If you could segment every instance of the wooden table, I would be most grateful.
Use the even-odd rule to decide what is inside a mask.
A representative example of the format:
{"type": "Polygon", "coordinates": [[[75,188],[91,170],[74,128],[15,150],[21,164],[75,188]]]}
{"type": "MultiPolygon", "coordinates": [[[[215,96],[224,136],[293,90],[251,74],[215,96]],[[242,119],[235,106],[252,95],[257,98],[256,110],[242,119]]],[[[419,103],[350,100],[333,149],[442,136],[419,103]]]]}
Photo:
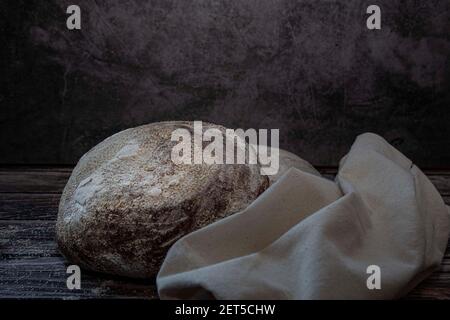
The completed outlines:
{"type": "MultiPolygon", "coordinates": [[[[72,167],[0,167],[0,298],[48,298],[61,299],[98,298],[138,298],[153,299],[157,298],[155,280],[139,281],[82,271],[82,290],[69,290],[66,286],[66,273],[67,263],[59,253],[55,240],[55,222],[60,195],[71,172],[72,167]]],[[[450,299],[450,246],[449,246],[440,268],[408,295],[409,299],[450,299]]],[[[426,173],[442,195],[446,203],[450,205],[450,170],[428,170],[426,173]]],[[[320,171],[327,177],[333,177],[337,169],[324,168],[320,171]]]]}

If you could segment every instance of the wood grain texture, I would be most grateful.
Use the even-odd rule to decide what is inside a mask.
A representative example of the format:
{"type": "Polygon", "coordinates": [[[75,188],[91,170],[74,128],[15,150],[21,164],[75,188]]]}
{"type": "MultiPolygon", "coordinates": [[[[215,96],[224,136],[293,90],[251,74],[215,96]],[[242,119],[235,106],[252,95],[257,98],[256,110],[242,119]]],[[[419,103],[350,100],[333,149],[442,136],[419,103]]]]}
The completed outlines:
{"type": "MultiPolygon", "coordinates": [[[[68,290],[66,284],[68,263],[60,254],[55,241],[55,221],[61,192],[71,172],[71,168],[0,168],[0,298],[16,298],[21,299],[32,298],[71,299],[111,298],[157,299],[155,280],[142,281],[82,271],[82,290],[68,290]]],[[[450,244],[440,267],[405,298],[407,299],[450,299],[450,244]]],[[[425,172],[443,196],[444,201],[450,206],[450,171],[433,171],[425,172]]],[[[321,168],[321,172],[326,177],[332,179],[336,173],[336,168],[321,168]]]]}
{"type": "Polygon", "coordinates": [[[55,220],[57,215],[58,207],[61,194],[37,193],[0,193],[0,219],[5,220],[55,220]]]}
{"type": "Polygon", "coordinates": [[[42,221],[38,220],[34,221],[16,221],[12,220],[8,221],[4,221],[0,220],[0,242],[1,250],[0,255],[3,262],[10,260],[20,259],[25,260],[30,259],[34,259],[38,257],[58,257],[60,256],[55,239],[55,225],[54,221],[42,221]]]}
{"type": "Polygon", "coordinates": [[[107,298],[150,299],[157,299],[155,282],[154,280],[138,281],[131,279],[125,279],[88,272],[83,270],[81,277],[81,290],[71,290],[67,289],[66,282],[67,277],[66,270],[68,265],[62,257],[42,257],[26,260],[20,259],[4,261],[0,264],[0,298],[16,298],[20,299],[31,298],[70,299],[107,298]]]}
{"type": "Polygon", "coordinates": [[[157,298],[155,280],[140,281],[82,271],[82,290],[68,290],[66,286],[67,275],[66,270],[69,264],[60,254],[55,241],[55,221],[0,220],[0,297],[17,298],[63,298],[67,299],[84,298],[157,298]]]}
{"type": "Polygon", "coordinates": [[[0,171],[0,193],[15,193],[19,192],[26,193],[61,193],[70,175],[72,170],[71,168],[52,169],[26,168],[28,169],[6,168],[2,168],[0,171]]]}

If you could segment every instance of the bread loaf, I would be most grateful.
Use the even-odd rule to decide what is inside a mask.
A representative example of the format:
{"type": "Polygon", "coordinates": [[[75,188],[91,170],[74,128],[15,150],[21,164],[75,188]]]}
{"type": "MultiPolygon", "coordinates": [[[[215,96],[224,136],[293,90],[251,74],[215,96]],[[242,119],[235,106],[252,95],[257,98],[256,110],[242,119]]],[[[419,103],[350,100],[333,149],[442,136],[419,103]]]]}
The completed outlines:
{"type": "MultiPolygon", "coordinates": [[[[268,177],[260,175],[259,165],[242,164],[238,165],[214,164],[176,165],[171,160],[171,151],[176,142],[171,142],[171,132],[178,128],[185,128],[192,131],[193,122],[161,122],[130,129],[118,133],[106,139],[83,156],[75,168],[63,192],[59,207],[57,223],[57,241],[62,252],[71,262],[92,270],[131,277],[141,278],[152,277],[157,273],[167,251],[174,242],[186,234],[213,222],[243,209],[269,186],[268,177]]],[[[203,124],[203,129],[216,128],[224,132],[225,128],[210,124],[203,124]]]]}

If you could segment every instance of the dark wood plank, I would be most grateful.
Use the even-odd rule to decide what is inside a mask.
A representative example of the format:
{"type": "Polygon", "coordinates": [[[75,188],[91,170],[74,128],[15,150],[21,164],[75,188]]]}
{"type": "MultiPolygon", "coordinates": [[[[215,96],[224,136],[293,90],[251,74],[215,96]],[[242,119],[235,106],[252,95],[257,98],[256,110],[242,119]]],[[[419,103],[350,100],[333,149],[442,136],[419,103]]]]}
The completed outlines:
{"type": "Polygon", "coordinates": [[[450,299],[450,242],[447,247],[446,253],[441,263],[440,268],[421,283],[411,292],[407,295],[406,299],[435,299],[446,300],[450,299]]]}
{"type": "Polygon", "coordinates": [[[121,278],[94,273],[82,270],[81,275],[81,290],[69,290],[66,285],[67,276],[66,272],[68,264],[62,257],[40,257],[42,258],[10,260],[0,263],[0,298],[16,298],[20,299],[33,298],[70,299],[103,298],[153,299],[157,298],[156,288],[154,280],[137,280],[121,278]]]}
{"type": "Polygon", "coordinates": [[[71,168],[55,168],[49,169],[27,168],[26,169],[16,168],[11,169],[7,168],[0,169],[0,192],[7,193],[15,192],[26,193],[30,192],[35,193],[61,193],[69,178],[72,170],[71,168]]]}
{"type": "Polygon", "coordinates": [[[22,260],[33,259],[41,257],[51,257],[60,256],[55,239],[55,221],[23,221],[7,220],[9,221],[0,220],[0,253],[1,261],[24,259],[22,260]]]}
{"type": "Polygon", "coordinates": [[[445,196],[450,195],[450,175],[428,175],[428,176],[430,180],[439,192],[441,195],[445,196]]]}
{"type": "Polygon", "coordinates": [[[0,221],[0,298],[30,298],[34,297],[45,298],[94,298],[111,297],[118,298],[122,297],[133,298],[156,298],[156,287],[155,280],[139,281],[94,273],[82,270],[82,290],[67,290],[66,283],[67,276],[66,271],[67,263],[58,250],[55,240],[55,221],[0,221]]]}
{"type": "Polygon", "coordinates": [[[450,300],[450,291],[448,287],[437,287],[432,283],[427,280],[422,284],[421,284],[404,299],[411,300],[450,300]]]}
{"type": "Polygon", "coordinates": [[[55,220],[57,216],[59,202],[60,200],[61,194],[57,193],[55,194],[41,193],[0,193],[0,220],[55,220]]]}
{"type": "Polygon", "coordinates": [[[445,203],[449,206],[450,206],[450,195],[446,195],[448,196],[442,196],[443,199],[445,203]]]}

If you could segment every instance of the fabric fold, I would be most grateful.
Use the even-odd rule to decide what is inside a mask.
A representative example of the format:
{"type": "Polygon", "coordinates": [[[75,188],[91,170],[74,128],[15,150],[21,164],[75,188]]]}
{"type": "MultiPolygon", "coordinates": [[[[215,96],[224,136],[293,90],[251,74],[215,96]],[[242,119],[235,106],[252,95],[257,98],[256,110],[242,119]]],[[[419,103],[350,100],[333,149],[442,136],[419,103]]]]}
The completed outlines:
{"type": "Polygon", "coordinates": [[[157,277],[158,291],[161,299],[201,299],[205,298],[228,299],[389,299],[401,297],[414,287],[439,265],[445,251],[449,234],[449,212],[437,190],[423,173],[407,158],[379,136],[368,133],[358,137],[348,153],[341,161],[335,182],[292,168],[248,207],[244,210],[190,234],[177,241],[169,251],[157,277]],[[367,283],[369,266],[379,266],[381,289],[369,289],[367,283]]]}

